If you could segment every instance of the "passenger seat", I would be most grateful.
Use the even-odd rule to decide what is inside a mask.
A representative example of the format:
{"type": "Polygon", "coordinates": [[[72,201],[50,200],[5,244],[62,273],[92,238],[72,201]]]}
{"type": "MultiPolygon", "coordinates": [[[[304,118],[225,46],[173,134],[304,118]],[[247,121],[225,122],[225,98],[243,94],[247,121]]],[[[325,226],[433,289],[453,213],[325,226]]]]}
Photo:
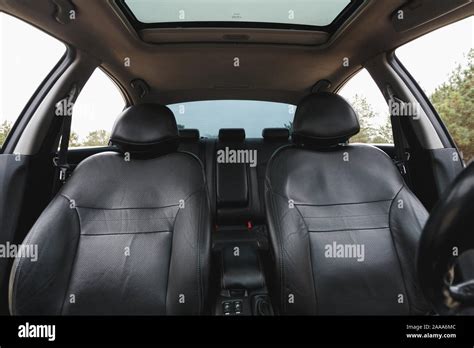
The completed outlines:
{"type": "Polygon", "coordinates": [[[271,243],[275,257],[274,268],[277,275],[278,303],[282,315],[391,315],[426,314],[429,307],[422,296],[415,272],[415,257],[422,230],[428,216],[427,211],[407,186],[391,160],[381,149],[368,145],[347,145],[348,139],[359,132],[359,122],[355,112],[347,101],[335,94],[321,93],[308,96],[298,105],[293,124],[292,145],[280,148],[273,156],[268,165],[266,177],[265,200],[271,243]]]}

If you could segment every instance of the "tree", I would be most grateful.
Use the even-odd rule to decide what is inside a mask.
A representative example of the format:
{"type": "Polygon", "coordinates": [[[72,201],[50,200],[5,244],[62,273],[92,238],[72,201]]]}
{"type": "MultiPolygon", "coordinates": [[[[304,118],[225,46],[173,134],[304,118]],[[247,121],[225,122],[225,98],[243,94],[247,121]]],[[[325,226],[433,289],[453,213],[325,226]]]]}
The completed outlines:
{"type": "Polygon", "coordinates": [[[474,114],[474,49],[471,49],[467,56],[467,64],[464,68],[459,64],[451,74],[447,82],[438,87],[430,97],[431,102],[439,114],[463,155],[466,162],[474,158],[474,114]]]}
{"type": "Polygon", "coordinates": [[[76,132],[72,131],[69,138],[69,147],[77,147],[81,146],[81,143],[80,143],[78,134],[76,132]]]}
{"type": "Polygon", "coordinates": [[[110,135],[107,131],[103,130],[95,130],[97,131],[93,131],[88,134],[85,140],[82,144],[84,146],[107,146],[109,142],[110,136],[110,135]]]}
{"type": "Polygon", "coordinates": [[[284,127],[285,128],[287,128],[289,130],[290,134],[292,133],[293,129],[293,121],[289,121],[289,122],[287,125],[285,122],[284,127]]]}
{"type": "Polygon", "coordinates": [[[363,97],[356,94],[350,103],[355,110],[358,115],[359,119],[360,128],[360,132],[351,138],[351,142],[357,142],[368,143],[372,142],[372,138],[375,138],[376,133],[372,125],[373,120],[376,116],[376,114],[369,103],[368,103],[367,99],[363,97]]]}
{"type": "Polygon", "coordinates": [[[6,120],[2,122],[0,126],[0,147],[3,146],[4,143],[12,127],[12,123],[6,120]]]}

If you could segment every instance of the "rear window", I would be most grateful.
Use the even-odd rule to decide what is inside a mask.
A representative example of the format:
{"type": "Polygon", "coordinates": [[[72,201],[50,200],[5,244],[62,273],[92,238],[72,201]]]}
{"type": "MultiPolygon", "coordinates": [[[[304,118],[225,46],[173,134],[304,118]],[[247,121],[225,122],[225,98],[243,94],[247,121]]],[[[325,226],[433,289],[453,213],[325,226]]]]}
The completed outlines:
{"type": "Polygon", "coordinates": [[[199,129],[201,136],[212,138],[217,137],[220,128],[245,128],[247,138],[256,138],[261,137],[263,128],[286,128],[291,129],[294,115],[296,108],[294,105],[281,103],[260,101],[236,100],[219,100],[215,101],[199,101],[168,105],[175,115],[178,124],[178,128],[194,128],[199,129]]]}
{"type": "Polygon", "coordinates": [[[244,22],[315,26],[326,26],[332,23],[338,16],[351,2],[350,0],[254,0],[228,0],[224,1],[208,0],[163,0],[159,1],[141,0],[124,0],[126,4],[137,20],[143,23],[168,23],[183,22],[187,23],[206,22],[227,22],[240,23],[244,22]]]}

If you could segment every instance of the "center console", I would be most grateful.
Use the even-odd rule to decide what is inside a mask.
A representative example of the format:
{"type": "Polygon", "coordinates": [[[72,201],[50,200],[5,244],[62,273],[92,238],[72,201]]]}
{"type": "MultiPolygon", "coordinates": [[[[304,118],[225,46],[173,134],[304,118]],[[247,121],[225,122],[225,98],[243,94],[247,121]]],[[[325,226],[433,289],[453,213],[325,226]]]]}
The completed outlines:
{"type": "Polygon", "coordinates": [[[259,244],[255,241],[231,241],[216,245],[215,251],[220,270],[220,282],[214,309],[214,315],[221,315],[230,316],[241,315],[273,315],[273,310],[266,285],[265,276],[259,252],[259,244]]]}

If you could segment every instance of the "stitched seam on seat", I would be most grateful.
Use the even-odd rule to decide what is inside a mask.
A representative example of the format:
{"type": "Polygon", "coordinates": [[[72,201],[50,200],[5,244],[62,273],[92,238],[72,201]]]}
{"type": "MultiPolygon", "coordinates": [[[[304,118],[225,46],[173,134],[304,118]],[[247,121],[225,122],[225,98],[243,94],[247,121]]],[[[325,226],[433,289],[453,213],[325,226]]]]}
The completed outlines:
{"type": "MultiPolygon", "coordinates": [[[[74,266],[78,252],[81,235],[81,230],[82,230],[80,217],[78,211],[76,206],[74,209],[78,220],[79,228],[79,235],[77,241],[75,250],[74,255],[72,259],[72,263],[71,263],[69,276],[66,284],[65,291],[63,298],[62,305],[61,303],[60,315],[64,314],[63,313],[64,305],[69,288],[71,279],[73,274],[74,266]]],[[[71,199],[65,195],[61,195],[69,201],[70,203],[71,199]]]]}
{"type": "MultiPolygon", "coordinates": [[[[333,206],[354,205],[358,205],[371,203],[388,202],[392,201],[394,198],[390,199],[380,200],[369,201],[359,202],[343,203],[325,204],[321,204],[303,203],[295,202],[295,204],[299,204],[298,205],[303,207],[307,206],[312,207],[326,207],[333,206]]],[[[290,198],[280,193],[273,191],[274,194],[281,197],[285,199],[286,199],[290,198]]]]}
{"type": "MultiPolygon", "coordinates": [[[[301,212],[300,213],[304,219],[326,219],[341,218],[360,217],[370,217],[385,216],[388,214],[377,214],[359,215],[347,215],[333,216],[315,217],[307,216],[303,216],[301,212]]],[[[300,206],[299,203],[298,205],[300,206]]]]}
{"type": "Polygon", "coordinates": [[[152,218],[132,219],[124,219],[120,218],[114,219],[102,219],[98,220],[94,219],[92,220],[84,219],[85,222],[104,222],[123,221],[144,221],[163,220],[170,220],[175,218],[175,216],[171,216],[171,217],[156,218],[152,218]]]}
{"type": "Polygon", "coordinates": [[[124,235],[143,234],[165,233],[170,233],[173,231],[165,230],[159,230],[159,231],[133,232],[128,232],[108,233],[101,233],[95,234],[93,233],[81,234],[81,236],[104,236],[119,235],[117,236],[124,235]]]}
{"type": "Polygon", "coordinates": [[[197,249],[197,253],[198,281],[198,314],[202,314],[203,299],[202,297],[204,292],[202,288],[201,269],[201,253],[200,244],[202,229],[202,215],[203,213],[202,204],[199,204],[199,215],[198,228],[197,249]]]}
{"type": "MultiPolygon", "coordinates": [[[[281,298],[283,310],[284,313],[286,313],[286,309],[287,307],[285,299],[285,290],[284,273],[283,252],[283,248],[280,236],[281,226],[280,221],[277,217],[274,221],[277,226],[277,233],[275,233],[279,247],[280,251],[280,256],[276,256],[280,259],[278,261],[280,265],[280,276],[281,298]]],[[[274,191],[269,187],[270,192],[271,196],[271,202],[273,207],[273,211],[276,211],[276,204],[275,199],[273,195],[274,191]]]]}
{"type": "Polygon", "coordinates": [[[366,228],[350,228],[344,229],[326,230],[307,230],[311,233],[319,233],[332,232],[351,231],[355,231],[374,230],[387,229],[391,227],[387,226],[385,227],[366,228]]]}
{"type": "MultiPolygon", "coordinates": [[[[96,207],[82,206],[76,205],[76,208],[90,209],[93,210],[136,210],[157,209],[162,209],[174,207],[180,205],[178,204],[173,204],[171,205],[155,207],[122,207],[118,208],[102,207],[96,207]]],[[[62,194],[61,195],[62,197],[68,199],[69,201],[69,199],[66,195],[62,194]]],[[[189,194],[192,195],[193,193],[189,194]]]]}
{"type": "MultiPolygon", "coordinates": [[[[19,258],[18,262],[16,264],[15,269],[15,273],[13,283],[11,312],[13,312],[16,307],[16,295],[18,287],[18,278],[21,271],[21,267],[24,263],[24,258],[19,258]]],[[[28,234],[23,243],[21,244],[25,244],[28,245],[30,240],[31,240],[33,233],[28,233],[28,234]]],[[[11,313],[14,315],[17,313],[11,313]]]]}
{"type": "Polygon", "coordinates": [[[397,258],[402,278],[404,288],[407,299],[408,308],[408,312],[411,313],[410,303],[409,296],[405,280],[405,277],[401,263],[398,251],[397,246],[394,239],[390,223],[391,221],[392,206],[398,196],[405,187],[402,184],[402,186],[393,199],[389,209],[388,220],[389,230],[392,241],[397,258]]]}
{"type": "Polygon", "coordinates": [[[318,299],[317,292],[314,275],[313,269],[312,258],[311,242],[309,239],[309,229],[297,205],[295,205],[296,210],[300,216],[306,228],[307,232],[308,244],[310,260],[310,266],[312,282],[314,291],[315,305],[315,311],[316,315],[319,311],[318,310],[318,299]]]}

